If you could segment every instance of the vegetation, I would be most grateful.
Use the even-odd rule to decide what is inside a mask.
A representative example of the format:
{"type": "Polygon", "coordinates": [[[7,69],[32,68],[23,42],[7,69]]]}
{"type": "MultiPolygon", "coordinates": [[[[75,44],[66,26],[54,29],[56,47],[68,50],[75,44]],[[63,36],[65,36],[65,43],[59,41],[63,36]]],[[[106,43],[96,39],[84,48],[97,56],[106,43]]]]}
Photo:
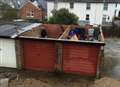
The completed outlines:
{"type": "Polygon", "coordinates": [[[17,18],[17,10],[14,8],[13,8],[7,4],[5,3],[0,2],[0,17],[1,15],[0,19],[3,20],[11,20],[17,18]]]}
{"type": "Polygon", "coordinates": [[[48,23],[57,24],[77,24],[78,20],[78,17],[74,14],[68,11],[67,9],[63,8],[59,10],[53,10],[52,12],[53,16],[49,18],[51,19],[48,20],[48,23]]]}

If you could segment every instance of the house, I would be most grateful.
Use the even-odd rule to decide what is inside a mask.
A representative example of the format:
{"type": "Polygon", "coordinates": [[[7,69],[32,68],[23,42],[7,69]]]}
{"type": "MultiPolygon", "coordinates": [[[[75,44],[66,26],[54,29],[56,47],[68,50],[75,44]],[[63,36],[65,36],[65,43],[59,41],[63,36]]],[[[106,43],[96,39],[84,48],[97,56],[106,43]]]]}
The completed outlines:
{"type": "Polygon", "coordinates": [[[35,0],[29,0],[27,1],[21,6],[19,10],[19,14],[20,18],[25,19],[33,19],[42,21],[45,17],[46,15],[46,9],[43,8],[42,5],[41,5],[35,0]]]}
{"type": "Polygon", "coordinates": [[[21,59],[20,51],[21,53],[20,47],[21,49],[20,45],[20,41],[17,39],[15,38],[18,36],[23,33],[36,27],[40,26],[40,24],[38,23],[33,23],[19,22],[16,22],[12,23],[8,23],[0,24],[0,56],[1,54],[0,59],[0,67],[5,67],[16,68],[20,67],[21,64],[20,64],[19,60],[21,60],[20,57],[21,59]]]}
{"type": "Polygon", "coordinates": [[[58,9],[57,10],[61,8],[66,8],[71,12],[75,13],[79,18],[79,20],[80,22],[85,21],[89,21],[91,25],[92,24],[101,24],[105,22],[112,22],[113,17],[116,16],[120,16],[120,0],[47,0],[47,16],[49,19],[52,15],[51,11],[54,9],[58,9]]]}

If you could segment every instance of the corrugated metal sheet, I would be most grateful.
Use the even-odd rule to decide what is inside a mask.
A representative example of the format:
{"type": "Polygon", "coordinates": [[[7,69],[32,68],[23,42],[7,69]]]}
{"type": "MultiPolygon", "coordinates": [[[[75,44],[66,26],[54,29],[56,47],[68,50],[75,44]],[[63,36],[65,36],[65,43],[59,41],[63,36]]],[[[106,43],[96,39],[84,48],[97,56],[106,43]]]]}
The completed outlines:
{"type": "Polygon", "coordinates": [[[10,39],[4,39],[0,38],[0,66],[5,67],[6,67],[16,68],[17,64],[16,66],[16,58],[15,45],[15,41],[10,39]]]}
{"type": "Polygon", "coordinates": [[[22,33],[31,29],[40,25],[40,23],[35,23],[21,22],[9,22],[11,23],[7,22],[9,23],[5,22],[6,23],[2,22],[4,23],[0,23],[0,36],[3,37],[10,37],[15,35],[16,36],[20,33],[22,33]],[[19,32],[18,33],[18,31],[19,31],[19,32]]]}
{"type": "Polygon", "coordinates": [[[62,58],[63,62],[63,71],[66,73],[74,73],[82,75],[86,75],[95,76],[96,74],[97,66],[97,62],[99,51],[99,46],[89,45],[85,45],[73,43],[65,43],[63,46],[63,60],[62,58]]]}
{"type": "Polygon", "coordinates": [[[28,40],[24,40],[22,41],[23,43],[24,59],[24,68],[27,69],[35,70],[48,71],[52,71],[54,70],[55,56],[55,47],[53,42],[49,42],[45,41],[44,43],[44,41],[28,40]]]}
{"type": "Polygon", "coordinates": [[[4,36],[9,37],[13,35],[13,34],[17,32],[16,27],[17,29],[17,27],[13,25],[9,25],[8,24],[4,25],[1,25],[0,28],[0,36],[4,36]]]}

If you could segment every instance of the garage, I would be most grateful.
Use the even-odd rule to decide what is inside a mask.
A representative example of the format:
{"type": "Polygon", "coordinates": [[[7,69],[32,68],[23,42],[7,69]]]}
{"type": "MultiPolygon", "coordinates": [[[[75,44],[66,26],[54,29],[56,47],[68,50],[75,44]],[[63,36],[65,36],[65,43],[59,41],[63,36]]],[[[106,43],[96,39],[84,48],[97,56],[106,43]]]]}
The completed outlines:
{"type": "Polygon", "coordinates": [[[11,36],[17,32],[16,30],[16,26],[8,24],[3,24],[5,25],[1,25],[0,28],[0,67],[4,67],[15,68],[17,67],[17,63],[16,60],[17,62],[16,57],[16,43],[15,39],[12,39],[11,36]]]}
{"type": "Polygon", "coordinates": [[[12,39],[0,38],[0,67],[7,67],[16,68],[16,58],[15,45],[15,40],[12,39]]]}

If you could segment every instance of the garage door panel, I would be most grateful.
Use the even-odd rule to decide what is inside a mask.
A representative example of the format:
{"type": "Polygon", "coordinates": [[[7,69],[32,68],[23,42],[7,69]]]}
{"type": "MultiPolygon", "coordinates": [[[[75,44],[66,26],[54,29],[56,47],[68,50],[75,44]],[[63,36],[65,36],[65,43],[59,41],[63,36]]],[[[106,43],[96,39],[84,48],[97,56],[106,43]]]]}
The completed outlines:
{"type": "Polygon", "coordinates": [[[79,74],[83,75],[81,74],[90,75],[95,75],[96,73],[97,62],[98,52],[98,48],[94,46],[89,45],[85,45],[73,43],[65,43],[63,46],[63,71],[67,73],[74,73],[79,74]]]}
{"type": "Polygon", "coordinates": [[[25,41],[24,39],[24,45],[23,43],[24,49],[24,67],[27,69],[31,69],[45,71],[52,71],[54,70],[55,56],[55,50],[54,43],[52,42],[41,41],[29,40],[25,41]]]}

